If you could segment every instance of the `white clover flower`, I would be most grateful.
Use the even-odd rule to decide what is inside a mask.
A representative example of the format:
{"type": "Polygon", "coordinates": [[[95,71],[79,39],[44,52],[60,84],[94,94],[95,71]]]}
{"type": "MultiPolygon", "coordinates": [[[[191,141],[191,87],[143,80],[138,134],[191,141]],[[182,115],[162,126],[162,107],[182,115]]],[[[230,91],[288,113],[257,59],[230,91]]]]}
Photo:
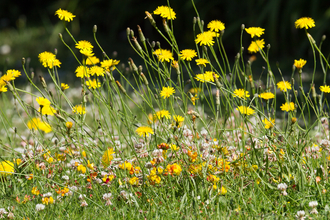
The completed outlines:
{"type": "Polygon", "coordinates": [[[84,200],[82,201],[80,206],[83,207],[89,206],[88,205],[88,203],[84,200]]]}
{"type": "Polygon", "coordinates": [[[310,202],[309,203],[309,207],[313,208],[312,209],[310,212],[312,214],[318,214],[318,212],[316,208],[318,206],[318,202],[316,201],[312,201],[310,202]]]}
{"type": "Polygon", "coordinates": [[[80,194],[78,198],[81,200],[85,198],[87,196],[84,194],[80,194]]]}
{"type": "Polygon", "coordinates": [[[43,194],[43,197],[51,197],[52,195],[52,193],[50,192],[43,194]]]}
{"type": "Polygon", "coordinates": [[[36,211],[40,211],[45,209],[45,205],[43,204],[37,204],[36,207],[36,211]]]}
{"type": "Polygon", "coordinates": [[[65,175],[61,177],[63,178],[61,179],[68,180],[69,180],[69,176],[65,175]]]}
{"type": "Polygon", "coordinates": [[[296,215],[296,218],[300,220],[304,220],[306,218],[305,215],[305,211],[301,210],[302,211],[298,211],[296,215]]]}
{"type": "Polygon", "coordinates": [[[0,208],[0,215],[7,214],[8,213],[4,208],[0,208]]]}
{"type": "Polygon", "coordinates": [[[102,195],[104,196],[102,197],[104,200],[108,200],[111,199],[112,194],[110,193],[106,193],[102,195]]]}
{"type": "Polygon", "coordinates": [[[277,187],[278,189],[278,190],[282,191],[282,193],[285,197],[287,194],[286,190],[288,186],[287,185],[286,183],[280,183],[280,185],[279,183],[277,187]]]}

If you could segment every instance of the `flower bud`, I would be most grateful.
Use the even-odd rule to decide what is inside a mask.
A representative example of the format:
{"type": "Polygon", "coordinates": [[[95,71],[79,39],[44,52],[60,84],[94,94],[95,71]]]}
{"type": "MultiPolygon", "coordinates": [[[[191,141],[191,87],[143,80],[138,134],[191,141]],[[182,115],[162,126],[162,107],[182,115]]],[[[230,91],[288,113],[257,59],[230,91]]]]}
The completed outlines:
{"type": "Polygon", "coordinates": [[[97,31],[97,25],[94,25],[93,28],[93,33],[96,33],[97,31]]]}
{"type": "Polygon", "coordinates": [[[156,23],[151,14],[147,11],[145,11],[146,17],[147,18],[148,18],[152,26],[156,27],[156,23]]]}
{"type": "Polygon", "coordinates": [[[121,91],[122,92],[126,95],[127,95],[126,91],[122,85],[121,85],[119,81],[116,81],[117,86],[118,86],[121,91]]]}
{"type": "Polygon", "coordinates": [[[25,63],[25,58],[23,56],[22,60],[22,64],[24,67],[25,63]]]}
{"type": "Polygon", "coordinates": [[[138,72],[138,69],[132,59],[132,58],[127,59],[129,60],[129,64],[131,68],[134,72],[138,72]]]}
{"type": "Polygon", "coordinates": [[[244,30],[245,28],[245,24],[242,24],[241,26],[241,30],[244,30]]]}
{"type": "Polygon", "coordinates": [[[130,34],[130,29],[131,28],[127,27],[126,32],[126,33],[129,38],[130,34]]]}
{"type": "Polygon", "coordinates": [[[48,88],[47,87],[47,86],[46,82],[42,76],[39,76],[40,81],[44,89],[48,88]]]}
{"type": "Polygon", "coordinates": [[[143,33],[139,25],[137,25],[138,29],[138,32],[140,40],[142,43],[145,42],[145,38],[143,33]]]}
{"type": "Polygon", "coordinates": [[[148,81],[145,75],[141,72],[141,74],[140,74],[145,85],[148,86],[148,81]]]}

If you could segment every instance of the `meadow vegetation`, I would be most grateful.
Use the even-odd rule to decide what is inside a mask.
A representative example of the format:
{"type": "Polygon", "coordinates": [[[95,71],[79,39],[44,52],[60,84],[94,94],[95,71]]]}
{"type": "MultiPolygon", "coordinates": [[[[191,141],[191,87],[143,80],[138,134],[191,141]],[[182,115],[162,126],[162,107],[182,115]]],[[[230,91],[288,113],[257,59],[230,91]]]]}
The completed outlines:
{"type": "Polygon", "coordinates": [[[183,48],[177,43],[174,30],[176,14],[168,2],[151,13],[146,10],[145,17],[166,43],[161,45],[157,39],[149,40],[139,26],[135,29],[127,28],[127,40],[141,60],[128,59],[129,73],[118,66],[121,61],[110,58],[97,40],[97,25],[93,29],[94,42],[79,39],[70,33],[70,23],[76,16],[70,12],[59,8],[55,14],[63,24],[66,32],[58,35],[77,62],[71,70],[80,86],[76,87],[62,79],[58,72],[64,60],[59,60],[55,56],[62,51],[40,51],[38,58],[46,73],[41,77],[26,69],[26,60],[22,58],[22,70],[8,69],[0,77],[0,107],[0,148],[0,218],[15,219],[89,219],[159,219],[217,219],[221,218],[236,219],[258,218],[323,219],[329,215],[329,172],[330,150],[328,94],[330,90],[327,74],[329,67],[328,58],[320,51],[325,37],[314,40],[307,30],[317,26],[312,18],[302,17],[292,24],[309,43],[312,57],[292,59],[292,73],[290,77],[283,76],[279,68],[273,69],[269,63],[268,51],[272,48],[262,37],[267,28],[241,26],[241,36],[237,38],[240,49],[235,57],[227,57],[226,42],[221,41],[227,27],[220,20],[204,21],[199,16],[197,8],[192,24],[191,42],[195,42],[196,48],[183,48]],[[304,66],[308,61],[314,64],[310,82],[303,84],[304,66]],[[254,73],[251,67],[255,59],[261,59],[265,62],[262,73],[254,73]],[[323,73],[321,86],[316,88],[314,79],[317,73],[323,73]],[[15,85],[15,79],[24,76],[27,81],[26,85],[15,85]],[[251,45],[242,45],[243,38],[251,39],[251,45]],[[70,36],[70,41],[65,41],[62,35],[70,36]]]}

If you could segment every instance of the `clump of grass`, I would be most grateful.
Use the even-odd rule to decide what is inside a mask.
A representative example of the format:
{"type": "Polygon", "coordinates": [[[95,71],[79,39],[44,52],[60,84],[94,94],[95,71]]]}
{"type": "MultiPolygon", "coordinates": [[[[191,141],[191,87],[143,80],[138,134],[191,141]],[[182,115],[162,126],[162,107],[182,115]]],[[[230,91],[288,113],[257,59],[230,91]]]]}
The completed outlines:
{"type": "Polygon", "coordinates": [[[141,58],[139,66],[129,57],[130,75],[125,74],[117,67],[120,61],[109,58],[97,40],[97,26],[93,30],[95,44],[84,40],[77,41],[69,30],[69,23],[75,16],[70,12],[60,9],[56,12],[72,42],[65,42],[60,33],[60,39],[76,59],[78,65],[72,69],[81,85],[79,88],[71,88],[68,82],[62,82],[57,72],[63,61],[58,60],[55,53],[46,51],[39,54],[39,59],[52,81],[47,83],[41,75],[37,84],[34,74],[26,71],[23,58],[23,72],[28,80],[28,86],[22,89],[15,86],[14,80],[22,74],[18,70],[9,70],[0,78],[0,90],[4,108],[0,108],[2,125],[1,132],[6,135],[1,141],[0,181],[2,185],[0,207],[0,216],[8,218],[93,218],[97,213],[99,218],[192,218],[198,216],[206,218],[224,216],[232,218],[261,217],[313,218],[328,215],[328,177],[329,145],[328,103],[326,95],[330,90],[326,83],[326,75],[329,64],[307,29],[315,26],[313,19],[304,17],[296,21],[295,26],[304,30],[313,52],[314,66],[318,58],[324,74],[324,81],[319,93],[314,84],[315,67],[310,88],[304,88],[302,82],[303,68],[307,61],[302,59],[295,60],[291,79],[285,79],[280,70],[275,74],[269,63],[268,52],[270,48],[261,37],[266,30],[259,27],[241,28],[240,50],[233,60],[227,56],[222,38],[225,32],[225,24],[218,20],[210,21],[206,26],[198,15],[194,18],[192,39],[196,44],[196,48],[181,48],[175,39],[174,30],[176,14],[170,5],[157,7],[153,13],[146,12],[147,18],[165,41],[165,45],[148,40],[139,26],[136,33],[127,27],[128,42],[141,58]],[[253,61],[257,56],[265,61],[265,79],[257,79],[251,68],[253,61]],[[252,40],[247,50],[254,55],[246,63],[243,57],[244,47],[241,43],[245,32],[251,35],[252,40]],[[163,21],[160,26],[152,16],[161,16],[163,21]],[[293,77],[298,72],[298,80],[293,77]]]}

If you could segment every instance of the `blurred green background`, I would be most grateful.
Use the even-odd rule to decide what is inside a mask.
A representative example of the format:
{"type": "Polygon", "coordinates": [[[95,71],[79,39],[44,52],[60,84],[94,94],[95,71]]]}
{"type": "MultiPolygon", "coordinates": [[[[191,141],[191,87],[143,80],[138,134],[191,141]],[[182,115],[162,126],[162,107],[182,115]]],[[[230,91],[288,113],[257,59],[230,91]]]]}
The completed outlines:
{"type": "MultiPolygon", "coordinates": [[[[110,57],[116,50],[118,59],[123,63],[127,63],[128,57],[133,57],[137,65],[141,63],[127,41],[126,28],[130,27],[137,33],[136,25],[140,25],[146,37],[151,41],[161,41],[163,49],[169,47],[154,30],[149,21],[145,19],[145,11],[151,12],[161,5],[168,5],[165,0],[154,1],[148,0],[141,1],[131,0],[76,0],[42,1],[38,0],[22,1],[15,0],[11,1],[3,0],[0,4],[0,71],[13,68],[21,70],[21,57],[29,58],[30,62],[29,67],[36,71],[45,71],[38,61],[38,54],[44,51],[53,51],[56,47],[58,51],[58,57],[62,63],[61,71],[74,75],[77,64],[60,40],[57,33],[62,33],[66,42],[73,48],[74,44],[64,31],[62,22],[54,14],[58,8],[66,9],[76,15],[73,21],[66,24],[77,40],[88,40],[94,44],[92,29],[96,23],[98,29],[97,35],[100,43],[110,57]]],[[[323,0],[249,0],[245,1],[237,0],[210,1],[194,0],[201,18],[206,24],[213,19],[221,20],[226,26],[225,34],[223,38],[225,47],[228,53],[229,58],[232,62],[240,46],[239,41],[241,24],[245,24],[246,27],[259,26],[266,29],[264,37],[266,44],[271,44],[270,59],[275,70],[277,61],[283,73],[291,74],[293,60],[301,58],[308,60],[306,68],[313,69],[312,51],[305,34],[304,30],[297,30],[294,25],[295,20],[301,17],[313,17],[317,26],[309,30],[316,42],[320,42],[322,35],[330,35],[330,2],[323,0]]],[[[174,22],[174,32],[180,49],[195,48],[193,39],[192,22],[196,14],[190,0],[170,1],[171,6],[177,14],[177,18],[174,22]]],[[[323,50],[327,57],[330,51],[330,38],[324,42],[323,50]]],[[[250,37],[245,33],[243,45],[246,49],[250,43],[250,37]]],[[[257,71],[261,73],[262,58],[257,54],[259,65],[254,65],[257,71]]],[[[159,27],[163,30],[160,16],[154,16],[159,27]]],[[[95,54],[101,59],[101,51],[95,48],[95,54]]],[[[249,58],[250,54],[246,53],[245,59],[249,58]]]]}

